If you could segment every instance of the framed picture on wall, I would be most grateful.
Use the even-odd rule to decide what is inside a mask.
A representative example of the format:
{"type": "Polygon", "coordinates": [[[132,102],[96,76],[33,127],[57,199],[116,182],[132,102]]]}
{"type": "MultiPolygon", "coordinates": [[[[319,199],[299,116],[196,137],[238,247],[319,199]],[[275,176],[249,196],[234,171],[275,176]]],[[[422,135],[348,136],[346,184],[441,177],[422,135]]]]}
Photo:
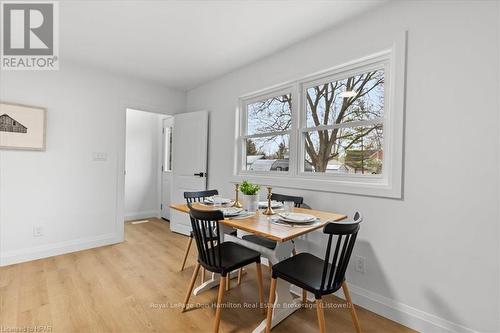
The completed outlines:
{"type": "Polygon", "coordinates": [[[17,149],[45,151],[46,121],[46,109],[39,107],[30,106],[12,103],[0,102],[0,149],[17,149]]]}

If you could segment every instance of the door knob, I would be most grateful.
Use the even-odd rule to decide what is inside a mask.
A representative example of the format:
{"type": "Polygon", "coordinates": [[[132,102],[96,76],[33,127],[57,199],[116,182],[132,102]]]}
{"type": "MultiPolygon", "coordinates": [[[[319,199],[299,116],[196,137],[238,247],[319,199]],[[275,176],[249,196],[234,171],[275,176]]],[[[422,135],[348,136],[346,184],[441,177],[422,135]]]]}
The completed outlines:
{"type": "Polygon", "coordinates": [[[194,176],[204,177],[206,174],[202,172],[198,173],[195,173],[194,176]]]}

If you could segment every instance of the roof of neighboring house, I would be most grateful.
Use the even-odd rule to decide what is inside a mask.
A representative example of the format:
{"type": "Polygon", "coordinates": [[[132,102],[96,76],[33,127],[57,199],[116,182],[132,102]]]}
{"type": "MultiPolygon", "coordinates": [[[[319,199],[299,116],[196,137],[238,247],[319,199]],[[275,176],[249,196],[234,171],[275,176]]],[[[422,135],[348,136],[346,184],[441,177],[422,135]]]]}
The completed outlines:
{"type": "Polygon", "coordinates": [[[327,170],[332,170],[337,171],[343,169],[347,170],[348,169],[347,166],[346,166],[342,164],[333,164],[335,165],[328,164],[327,166],[327,170]]]}
{"type": "Polygon", "coordinates": [[[257,171],[270,171],[271,169],[273,164],[275,163],[276,159],[260,159],[253,162],[250,167],[250,170],[257,171]]]}
{"type": "Polygon", "coordinates": [[[251,164],[257,160],[261,159],[265,156],[263,155],[248,155],[246,156],[247,164],[251,164]]]}
{"type": "Polygon", "coordinates": [[[325,169],[332,171],[337,171],[341,169],[347,169],[347,166],[344,164],[335,159],[328,161],[327,168],[325,169]]]}

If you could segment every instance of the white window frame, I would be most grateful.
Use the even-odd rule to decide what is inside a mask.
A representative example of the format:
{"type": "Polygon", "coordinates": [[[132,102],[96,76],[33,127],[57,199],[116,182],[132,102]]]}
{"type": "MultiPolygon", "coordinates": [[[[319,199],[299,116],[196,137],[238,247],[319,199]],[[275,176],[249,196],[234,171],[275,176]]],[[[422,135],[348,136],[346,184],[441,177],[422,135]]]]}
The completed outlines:
{"type": "Polygon", "coordinates": [[[293,119],[294,115],[294,102],[293,98],[294,92],[294,87],[290,85],[284,85],[280,86],[277,86],[271,89],[266,89],[266,92],[261,93],[259,92],[248,95],[244,98],[240,98],[240,104],[239,108],[240,112],[239,131],[240,135],[238,135],[238,147],[237,152],[239,163],[238,162],[239,173],[242,174],[258,175],[265,176],[271,174],[274,176],[278,175],[285,176],[289,176],[295,173],[295,170],[290,162],[288,171],[260,171],[246,170],[246,155],[244,152],[246,148],[245,140],[255,138],[266,137],[276,135],[289,135],[289,152],[291,152],[292,136],[292,132],[294,132],[294,123],[293,119]],[[247,134],[248,118],[248,105],[286,94],[291,94],[292,98],[292,108],[291,112],[292,116],[292,123],[290,129],[286,131],[281,131],[252,134],[247,134]]]}
{"type": "Polygon", "coordinates": [[[362,62],[346,67],[341,71],[335,71],[328,72],[323,75],[319,75],[310,80],[303,80],[299,82],[301,91],[300,97],[302,103],[299,116],[300,122],[299,131],[298,150],[299,155],[298,176],[307,178],[312,177],[317,178],[322,176],[326,180],[333,178],[338,178],[342,180],[347,180],[355,181],[359,179],[370,182],[370,179],[380,179],[386,176],[385,166],[386,156],[386,133],[385,129],[386,123],[386,114],[388,94],[386,87],[391,87],[390,76],[390,70],[388,54],[384,53],[367,62],[362,62]],[[346,128],[358,126],[367,126],[377,124],[382,124],[384,129],[384,147],[383,145],[384,156],[382,170],[382,174],[373,175],[367,174],[316,173],[304,171],[305,145],[305,141],[303,133],[321,130],[332,130],[336,128],[346,128]],[[307,108],[305,99],[307,89],[313,87],[327,83],[342,80],[371,71],[384,69],[384,114],[380,119],[372,120],[354,121],[333,125],[326,125],[307,127],[306,112],[307,108]]]}
{"type": "MultiPolygon", "coordinates": [[[[256,183],[280,187],[384,197],[401,199],[403,195],[402,183],[403,175],[404,122],[406,62],[406,32],[399,36],[390,48],[339,66],[292,81],[265,89],[240,97],[237,117],[236,148],[235,154],[236,158],[233,181],[240,182],[245,179],[256,183]],[[321,173],[307,172],[303,171],[305,154],[303,132],[313,129],[331,129],[338,125],[332,125],[306,128],[306,108],[304,95],[307,88],[316,85],[343,79],[372,70],[384,68],[384,113],[382,122],[384,141],[383,145],[384,157],[381,175],[321,173]],[[258,171],[242,170],[246,166],[245,145],[245,139],[252,136],[246,135],[247,117],[247,105],[252,103],[283,94],[284,92],[292,94],[292,124],[289,132],[289,171],[258,171]]],[[[355,122],[339,125],[350,128],[355,122]]],[[[367,120],[355,123],[366,124],[374,121],[367,120]]]]}

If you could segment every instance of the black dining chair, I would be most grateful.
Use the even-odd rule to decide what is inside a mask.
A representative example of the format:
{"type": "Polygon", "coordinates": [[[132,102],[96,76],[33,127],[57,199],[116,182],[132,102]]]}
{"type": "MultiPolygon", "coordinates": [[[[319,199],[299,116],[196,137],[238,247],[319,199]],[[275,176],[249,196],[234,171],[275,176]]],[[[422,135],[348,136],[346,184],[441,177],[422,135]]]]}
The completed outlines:
{"type": "Polygon", "coordinates": [[[270,332],[271,328],[271,322],[275,299],[276,284],[279,277],[315,295],[319,327],[321,333],[325,333],[325,323],[322,299],[322,296],[331,294],[342,288],[351,313],[352,318],[356,331],[360,333],[361,329],[345,278],[345,274],[362,220],[362,215],[356,211],[352,222],[332,222],[324,226],[323,232],[328,235],[328,241],[324,260],[308,253],[302,253],[284,260],[272,266],[272,276],[267,317],[266,333],[270,332]],[[336,236],[336,241],[335,246],[333,243],[334,236],[336,236]],[[332,245],[334,247],[332,256],[332,245]]]}
{"type": "Polygon", "coordinates": [[[218,332],[220,323],[221,313],[221,304],[224,293],[226,277],[233,271],[250,264],[255,263],[257,272],[259,299],[261,309],[263,309],[263,289],[262,274],[260,260],[260,253],[233,242],[220,242],[221,228],[219,221],[224,219],[223,213],[219,210],[211,211],[202,211],[194,209],[189,204],[192,229],[198,252],[198,262],[194,271],[192,277],[183,305],[182,310],[184,312],[193,289],[199,270],[201,266],[210,272],[220,274],[219,288],[217,300],[216,316],[214,326],[214,332],[218,332]]]}
{"type": "MultiPolygon", "coordinates": [[[[184,197],[186,201],[187,205],[195,202],[200,202],[204,201],[207,197],[212,197],[210,196],[218,195],[218,190],[205,190],[207,191],[185,192],[184,193],[184,197]]],[[[193,238],[193,233],[191,232],[189,236],[188,244],[185,253],[182,263],[180,271],[183,271],[185,267],[186,261],[188,257],[192,242],[193,238]]],[[[203,282],[204,278],[202,278],[203,282]]]]}

